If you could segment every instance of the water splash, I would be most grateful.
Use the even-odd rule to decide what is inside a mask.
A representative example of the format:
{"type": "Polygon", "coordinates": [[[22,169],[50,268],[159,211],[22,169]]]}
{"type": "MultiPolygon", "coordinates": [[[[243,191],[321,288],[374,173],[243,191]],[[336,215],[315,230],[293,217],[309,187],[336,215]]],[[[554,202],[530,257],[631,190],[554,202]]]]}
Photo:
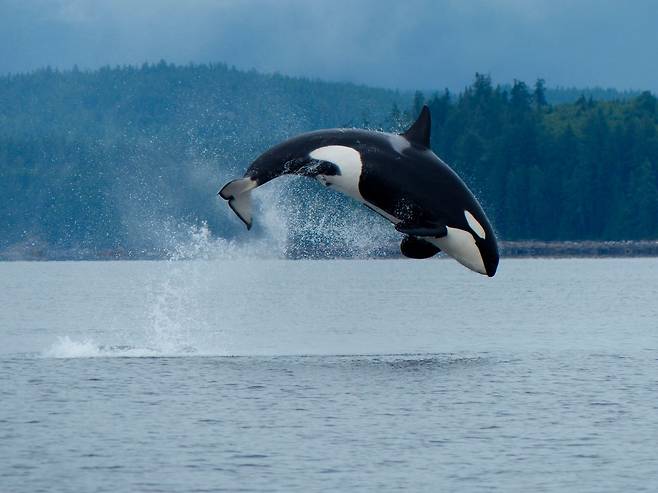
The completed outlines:
{"type": "MultiPolygon", "coordinates": [[[[87,358],[114,357],[153,357],[167,355],[154,348],[140,347],[135,347],[127,345],[99,345],[92,339],[86,339],[79,341],[73,340],[68,336],[59,337],[52,346],[42,353],[42,357],[64,359],[87,358]]],[[[178,354],[171,354],[167,356],[185,355],[182,353],[178,354]]]]}
{"type": "Polygon", "coordinates": [[[144,308],[144,325],[133,330],[106,331],[113,339],[111,343],[90,338],[75,339],[68,336],[61,337],[42,355],[60,358],[180,356],[201,355],[227,355],[224,327],[214,326],[204,314],[202,300],[210,299],[206,274],[210,262],[272,259],[332,257],[339,256],[364,258],[386,255],[392,245],[397,245],[397,235],[386,220],[333,192],[322,189],[310,181],[291,178],[279,180],[258,190],[256,196],[256,228],[230,240],[214,234],[206,223],[193,225],[176,223],[172,220],[159,224],[158,233],[170,242],[166,261],[160,263],[163,270],[157,278],[151,281],[145,280],[146,300],[144,308]]]}
{"type": "Polygon", "coordinates": [[[272,247],[277,248],[285,258],[334,258],[338,257],[361,258],[382,257],[397,254],[398,235],[387,221],[358,203],[334,191],[326,190],[309,180],[292,177],[278,179],[274,186],[268,188],[269,184],[254,193],[260,193],[259,202],[260,215],[256,217],[256,221],[262,221],[272,247]]]}
{"type": "MultiPolygon", "coordinates": [[[[149,288],[147,307],[148,311],[148,322],[144,335],[146,346],[155,348],[161,354],[182,354],[201,353],[222,354],[222,348],[218,346],[216,338],[221,331],[217,328],[210,325],[207,319],[202,316],[201,300],[208,298],[202,292],[208,288],[204,284],[202,272],[208,267],[208,255],[218,250],[218,246],[211,238],[206,229],[192,231],[190,242],[180,248],[176,254],[164,266],[164,280],[160,280],[149,288]],[[182,260],[196,259],[190,262],[182,260]]],[[[225,252],[224,244],[220,251],[225,252]]]]}
{"type": "MultiPolygon", "coordinates": [[[[338,257],[361,258],[384,257],[398,254],[399,235],[385,219],[361,205],[333,191],[323,189],[310,180],[286,176],[273,181],[254,191],[254,227],[252,231],[241,230],[235,237],[224,238],[221,231],[212,231],[205,222],[197,225],[181,224],[165,224],[158,228],[171,244],[167,248],[169,260],[248,260],[291,258],[334,258],[338,257]]],[[[238,224],[239,220],[228,207],[223,207],[223,213],[227,215],[226,221],[238,224]]]]}

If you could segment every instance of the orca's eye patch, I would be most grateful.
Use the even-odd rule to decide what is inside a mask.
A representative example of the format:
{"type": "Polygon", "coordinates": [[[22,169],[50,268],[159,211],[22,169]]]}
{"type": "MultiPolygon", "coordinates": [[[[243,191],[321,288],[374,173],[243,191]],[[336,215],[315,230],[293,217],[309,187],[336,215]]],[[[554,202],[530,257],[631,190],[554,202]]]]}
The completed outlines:
{"type": "Polygon", "coordinates": [[[464,213],[466,220],[468,224],[475,233],[482,239],[486,239],[486,231],[473,215],[472,213],[465,209],[464,213]]]}
{"type": "Polygon", "coordinates": [[[331,162],[325,161],[317,161],[317,174],[328,176],[336,176],[341,175],[340,168],[335,164],[331,162]]]}

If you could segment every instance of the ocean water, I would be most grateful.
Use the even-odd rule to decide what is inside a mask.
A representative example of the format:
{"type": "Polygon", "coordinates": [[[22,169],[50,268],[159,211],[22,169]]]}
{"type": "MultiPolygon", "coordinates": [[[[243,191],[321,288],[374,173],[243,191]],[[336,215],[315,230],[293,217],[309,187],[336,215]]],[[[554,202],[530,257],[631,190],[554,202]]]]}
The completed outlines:
{"type": "Polygon", "coordinates": [[[543,491],[604,492],[658,491],[658,260],[504,260],[493,280],[471,273],[452,261],[365,260],[295,261],[239,258],[164,262],[82,262],[0,263],[0,492],[395,491],[543,491]]]}

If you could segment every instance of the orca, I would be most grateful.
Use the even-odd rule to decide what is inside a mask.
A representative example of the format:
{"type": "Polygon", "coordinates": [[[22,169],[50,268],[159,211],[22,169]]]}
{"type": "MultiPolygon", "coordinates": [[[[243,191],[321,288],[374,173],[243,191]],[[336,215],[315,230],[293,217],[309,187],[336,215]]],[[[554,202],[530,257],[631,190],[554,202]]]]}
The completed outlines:
{"type": "Polygon", "coordinates": [[[402,135],[358,129],[332,129],[313,131],[296,136],[271,148],[256,159],[241,178],[228,182],[218,193],[250,230],[252,223],[251,191],[281,175],[292,174],[314,178],[325,186],[336,190],[362,203],[391,222],[403,236],[400,247],[401,253],[407,257],[417,259],[429,258],[442,251],[473,271],[492,277],[496,272],[499,261],[498,247],[494,231],[481,206],[461,178],[430,149],[431,118],[429,108],[424,105],[417,120],[402,135]]]}

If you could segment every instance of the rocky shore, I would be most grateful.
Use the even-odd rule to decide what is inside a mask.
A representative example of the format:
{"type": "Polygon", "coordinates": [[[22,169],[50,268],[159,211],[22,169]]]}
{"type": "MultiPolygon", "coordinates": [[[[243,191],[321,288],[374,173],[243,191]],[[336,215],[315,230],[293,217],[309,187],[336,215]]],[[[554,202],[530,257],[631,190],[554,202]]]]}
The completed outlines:
{"type": "Polygon", "coordinates": [[[553,257],[558,258],[563,257],[645,257],[658,256],[658,241],[572,241],[543,242],[539,241],[501,241],[500,246],[502,257],[553,257]]]}
{"type": "MultiPolygon", "coordinates": [[[[644,241],[501,241],[499,244],[502,258],[586,258],[609,257],[658,257],[658,240],[644,241]]],[[[108,250],[77,250],[34,248],[18,248],[14,247],[0,252],[0,261],[36,261],[59,260],[159,260],[172,258],[171,251],[158,249],[137,251],[124,249],[108,250]]],[[[318,255],[308,252],[301,252],[291,249],[288,256],[292,258],[340,258],[363,257],[358,254],[352,255],[337,251],[332,253],[326,251],[318,255]]],[[[375,258],[395,258],[400,256],[397,244],[393,244],[375,258]]]]}

